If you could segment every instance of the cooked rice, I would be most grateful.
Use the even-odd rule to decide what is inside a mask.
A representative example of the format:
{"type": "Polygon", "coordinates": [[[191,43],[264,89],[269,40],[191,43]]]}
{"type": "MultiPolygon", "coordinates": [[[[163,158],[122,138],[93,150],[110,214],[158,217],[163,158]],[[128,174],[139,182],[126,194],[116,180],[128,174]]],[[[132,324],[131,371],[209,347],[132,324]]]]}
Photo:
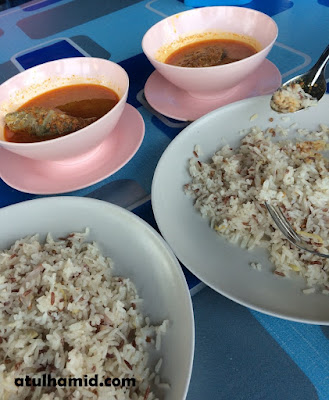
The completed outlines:
{"type": "Polygon", "coordinates": [[[300,84],[292,84],[283,88],[279,88],[273,95],[271,101],[271,108],[281,113],[289,113],[293,112],[316,105],[318,101],[313,97],[309,94],[304,91],[300,84]]]}
{"type": "Polygon", "coordinates": [[[149,352],[160,344],[160,337],[166,330],[168,323],[167,319],[159,326],[152,326],[148,317],[144,317],[141,311],[142,300],[138,295],[135,287],[130,279],[112,276],[113,263],[111,259],[102,255],[96,243],[86,243],[87,229],[86,233],[74,233],[55,241],[49,233],[44,244],[40,242],[37,235],[18,240],[10,249],[0,252],[0,399],[5,400],[30,399],[34,400],[77,399],[117,399],[152,400],[156,398],[154,391],[154,381],[161,385],[159,375],[162,359],[151,369],[149,365],[149,352]],[[40,377],[44,374],[51,374],[52,378],[85,377],[94,377],[96,373],[100,382],[107,378],[136,378],[136,386],[118,387],[32,387],[15,387],[14,378],[40,377]]]}
{"type": "Polygon", "coordinates": [[[262,270],[262,265],[259,263],[255,262],[251,262],[250,265],[253,269],[261,271],[259,270],[262,270]]]}
{"type": "MultiPolygon", "coordinates": [[[[329,189],[328,161],[320,152],[327,147],[325,141],[321,140],[300,142],[291,140],[273,142],[275,132],[272,128],[263,132],[255,126],[241,141],[241,145],[236,149],[225,146],[215,153],[210,161],[204,163],[194,154],[189,163],[189,172],[193,180],[184,186],[184,191],[195,200],[194,207],[210,222],[210,226],[220,235],[246,249],[261,247],[268,249],[271,262],[275,265],[274,273],[280,276],[288,276],[301,275],[305,280],[307,285],[305,293],[312,293],[311,289],[322,290],[325,294],[329,289],[329,260],[305,252],[290,244],[278,229],[267,211],[264,202],[280,206],[293,227],[298,231],[321,252],[328,254],[329,244],[329,207],[328,203],[329,189]]],[[[261,266],[254,262],[251,267],[261,270],[261,266]]]]}

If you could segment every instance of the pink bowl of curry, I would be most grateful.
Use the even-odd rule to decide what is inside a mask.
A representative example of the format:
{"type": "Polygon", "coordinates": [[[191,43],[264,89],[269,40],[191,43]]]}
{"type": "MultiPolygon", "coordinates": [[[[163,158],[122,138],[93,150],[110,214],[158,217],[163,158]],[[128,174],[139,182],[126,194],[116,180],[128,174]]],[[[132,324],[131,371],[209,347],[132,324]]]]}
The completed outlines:
{"type": "Polygon", "coordinates": [[[112,131],[121,117],[127,98],[129,86],[129,78],[124,69],[116,63],[103,59],[84,57],[59,60],[45,63],[20,73],[0,85],[0,146],[8,150],[26,157],[39,160],[57,161],[79,157],[95,150],[112,131]]]}
{"type": "Polygon", "coordinates": [[[142,41],[142,47],[146,56],[159,73],[172,83],[197,98],[216,98],[224,95],[255,71],[262,63],[270,51],[278,35],[278,28],[273,19],[263,13],[243,7],[217,6],[190,10],[169,17],[152,26],[146,33],[142,41]]]}

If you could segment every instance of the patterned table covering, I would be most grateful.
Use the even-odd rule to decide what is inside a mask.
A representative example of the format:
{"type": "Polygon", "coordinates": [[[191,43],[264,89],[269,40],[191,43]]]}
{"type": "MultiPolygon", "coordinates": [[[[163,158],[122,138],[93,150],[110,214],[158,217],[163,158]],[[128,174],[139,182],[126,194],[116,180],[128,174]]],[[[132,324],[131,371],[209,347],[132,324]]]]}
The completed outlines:
{"type": "MultiPolygon", "coordinates": [[[[0,83],[22,70],[42,62],[74,55],[94,56],[109,59],[120,64],[130,75],[130,88],[128,102],[138,109],[145,121],[146,133],[141,147],[133,159],[117,173],[97,184],[65,195],[86,196],[100,198],[120,205],[131,210],[157,229],[150,203],[150,190],[153,173],[160,156],[174,137],[185,127],[185,123],[172,120],[153,112],[145,101],[143,90],[146,81],[153,69],[142,52],[141,40],[148,28],[163,18],[189,8],[180,0],[42,0],[33,2],[0,13],[0,83]]],[[[190,288],[194,307],[196,328],[196,342],[194,366],[187,400],[210,400],[214,399],[237,400],[244,399],[281,400],[298,400],[329,399],[329,328],[286,321],[259,313],[238,305],[206,287],[182,266],[190,288]]],[[[283,81],[308,69],[328,44],[329,34],[329,0],[253,0],[243,6],[263,11],[275,20],[279,28],[279,37],[268,58],[280,69],[283,81]]],[[[23,193],[11,188],[0,179],[0,207],[43,196],[23,193]]]]}

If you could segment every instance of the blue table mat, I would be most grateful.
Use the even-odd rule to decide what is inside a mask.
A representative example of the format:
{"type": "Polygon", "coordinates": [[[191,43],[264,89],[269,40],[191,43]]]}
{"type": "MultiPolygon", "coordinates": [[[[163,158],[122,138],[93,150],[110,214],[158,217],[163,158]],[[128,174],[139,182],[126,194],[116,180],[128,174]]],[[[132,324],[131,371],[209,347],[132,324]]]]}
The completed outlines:
{"type": "MultiPolygon", "coordinates": [[[[97,197],[118,204],[131,210],[157,229],[150,202],[150,190],[154,170],[161,155],[171,141],[187,124],[159,116],[147,107],[143,93],[144,85],[153,68],[142,53],[141,44],[142,37],[149,27],[167,16],[189,9],[188,1],[170,0],[44,0],[34,1],[0,13],[0,83],[24,69],[48,60],[78,55],[86,55],[110,59],[122,65],[129,74],[131,83],[128,102],[138,109],[145,121],[146,133],[142,146],[133,159],[117,173],[93,186],[65,194],[71,195],[97,197]]],[[[329,328],[291,322],[268,316],[241,306],[207,288],[182,265],[191,292],[195,314],[196,334],[195,358],[191,382],[187,400],[225,399],[230,400],[250,399],[279,400],[295,400],[329,399],[329,328]]],[[[279,33],[277,41],[268,57],[280,70],[283,81],[308,69],[316,60],[328,43],[329,35],[329,0],[254,0],[243,5],[269,14],[278,23],[279,33]]],[[[0,179],[0,207],[42,196],[23,193],[11,188],[0,179]]],[[[190,0],[190,5],[198,6],[201,0],[190,0]]]]}

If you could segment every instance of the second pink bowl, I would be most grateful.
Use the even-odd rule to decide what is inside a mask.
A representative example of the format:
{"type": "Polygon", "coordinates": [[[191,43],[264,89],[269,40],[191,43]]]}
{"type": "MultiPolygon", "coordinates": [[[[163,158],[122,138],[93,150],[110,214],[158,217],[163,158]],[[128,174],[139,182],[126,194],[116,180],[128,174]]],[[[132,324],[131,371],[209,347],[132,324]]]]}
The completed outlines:
{"type": "Polygon", "coordinates": [[[278,35],[278,29],[274,20],[265,14],[251,9],[241,7],[217,6],[194,9],[171,16],[157,23],[146,32],[142,41],[142,47],[146,56],[159,73],[176,86],[188,92],[194,97],[201,98],[212,98],[221,97],[228,90],[237,85],[260,66],[270,51],[278,35]],[[181,40],[187,36],[203,33],[204,32],[213,32],[219,35],[229,32],[250,37],[257,41],[262,49],[255,54],[245,59],[230,64],[200,68],[189,68],[170,65],[159,60],[159,50],[169,45],[173,42],[181,40]]]}

